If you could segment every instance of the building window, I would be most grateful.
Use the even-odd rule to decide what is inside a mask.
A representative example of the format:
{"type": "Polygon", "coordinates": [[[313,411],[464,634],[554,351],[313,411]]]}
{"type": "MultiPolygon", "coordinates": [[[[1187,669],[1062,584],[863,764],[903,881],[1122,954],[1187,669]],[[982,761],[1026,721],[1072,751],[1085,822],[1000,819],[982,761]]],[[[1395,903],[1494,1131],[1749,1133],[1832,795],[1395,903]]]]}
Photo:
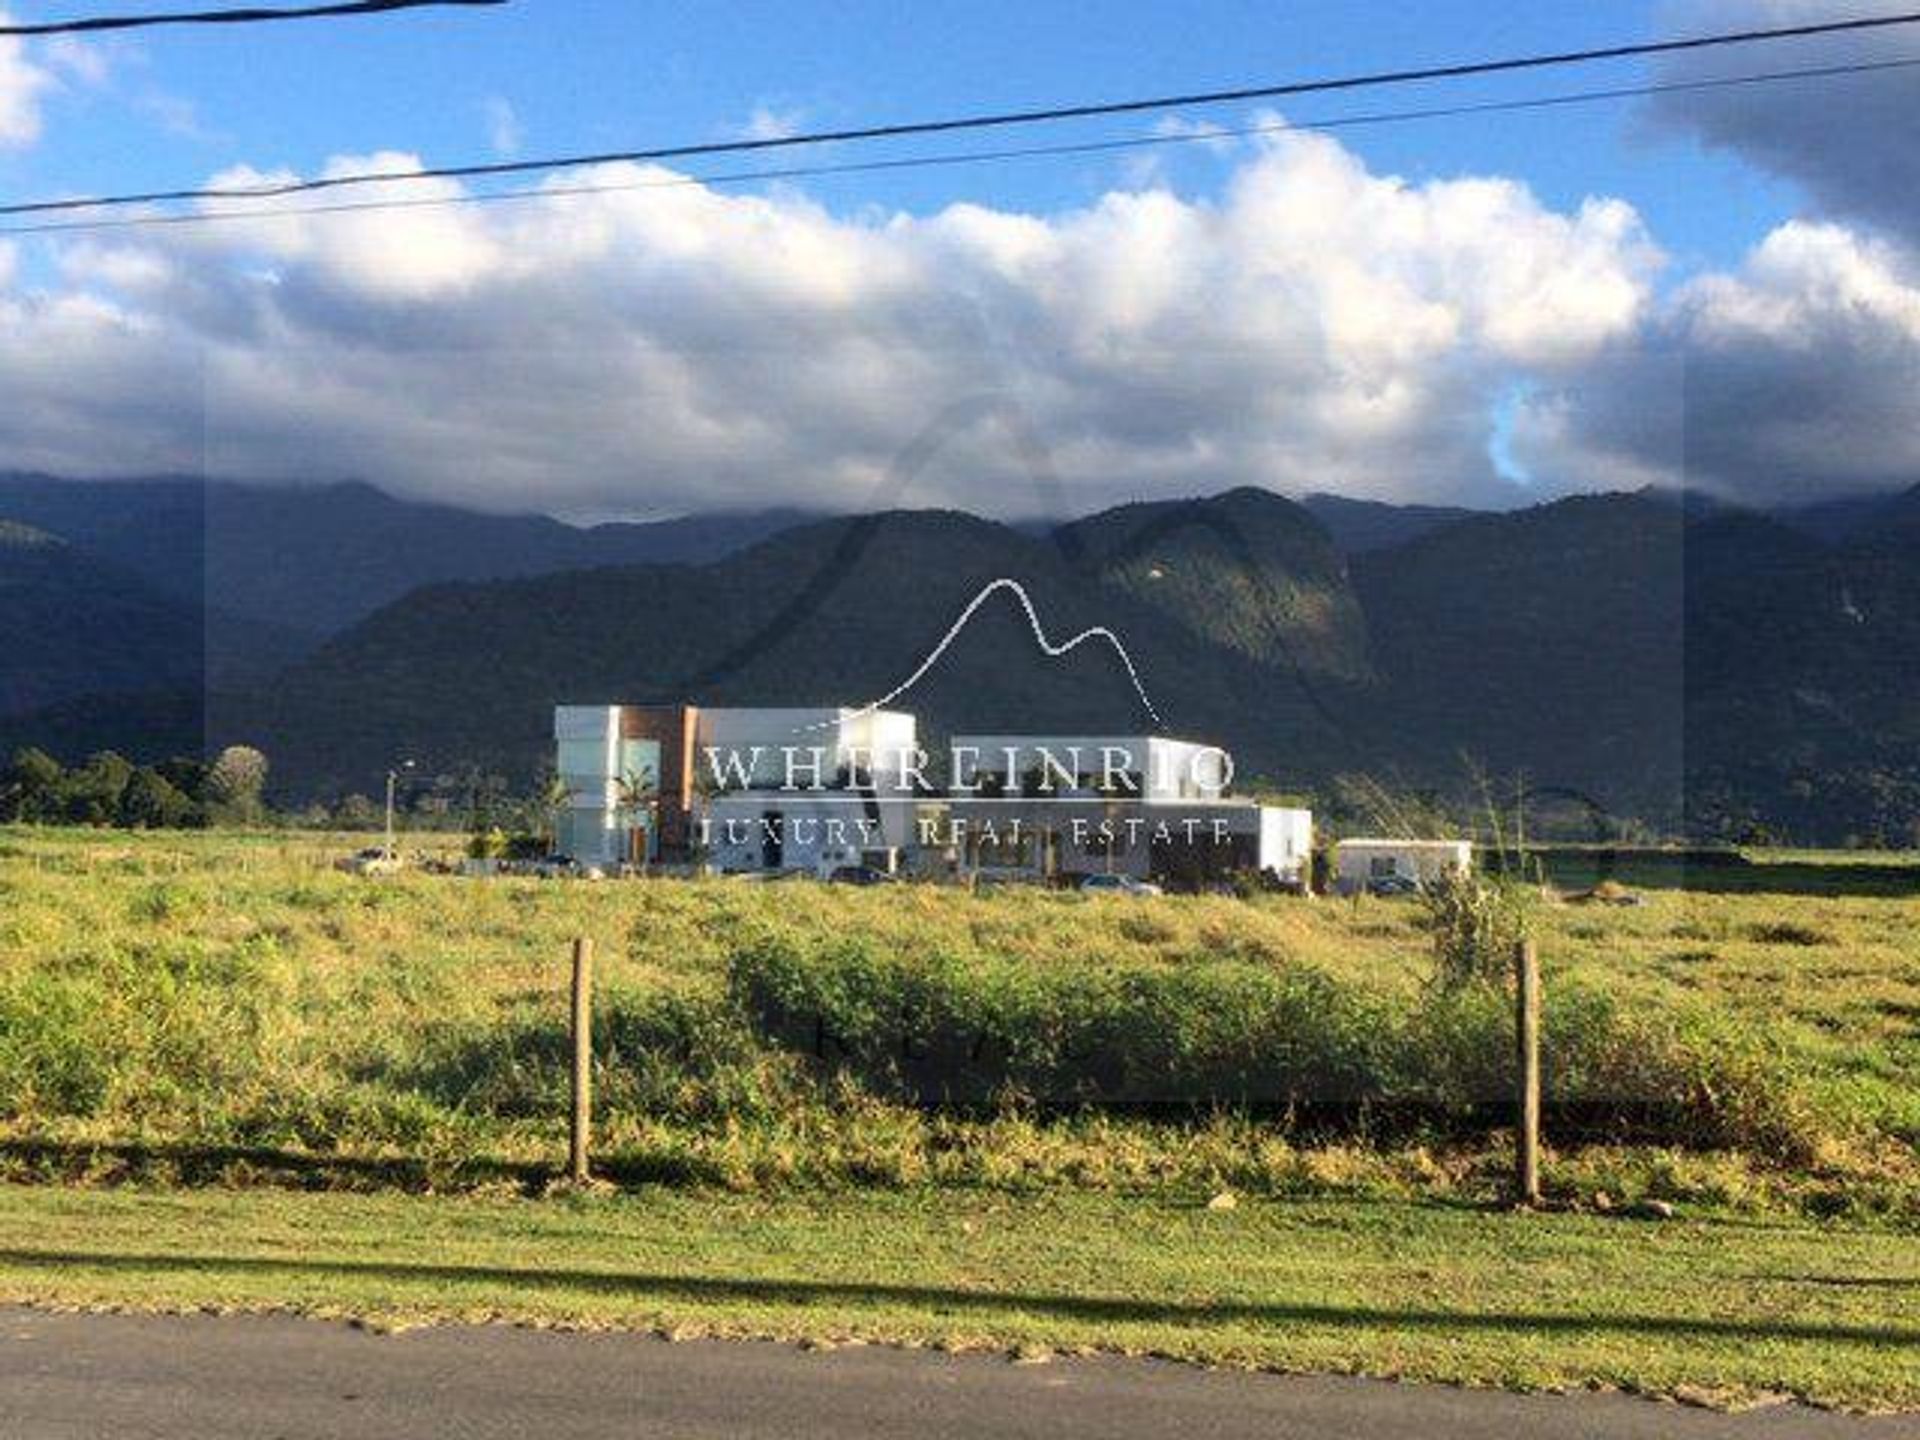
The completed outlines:
{"type": "Polygon", "coordinates": [[[604,739],[564,739],[559,741],[556,760],[558,773],[571,789],[577,791],[593,789],[609,778],[607,772],[608,746],[604,739]]]}
{"type": "Polygon", "coordinates": [[[649,792],[658,793],[662,790],[665,778],[662,771],[662,750],[658,741],[649,739],[625,739],[621,741],[619,779],[637,781],[649,792]]]}

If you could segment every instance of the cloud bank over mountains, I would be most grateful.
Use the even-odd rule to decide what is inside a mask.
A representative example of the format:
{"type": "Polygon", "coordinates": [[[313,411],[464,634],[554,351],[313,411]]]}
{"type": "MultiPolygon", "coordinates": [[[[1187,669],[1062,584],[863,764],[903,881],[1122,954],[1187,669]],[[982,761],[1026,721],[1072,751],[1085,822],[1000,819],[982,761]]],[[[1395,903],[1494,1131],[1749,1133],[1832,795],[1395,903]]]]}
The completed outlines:
{"type": "MultiPolygon", "coordinates": [[[[1658,127],[1735,154],[1804,188],[1812,209],[1826,216],[1891,228],[1911,238],[1920,237],[1920,150],[1910,140],[1920,129],[1920,71],[1902,69],[1849,77],[1844,82],[1748,86],[1670,93],[1649,102],[1650,115],[1658,127]]],[[[1884,30],[1795,40],[1790,51],[1696,53],[1667,61],[1656,78],[1667,83],[1787,66],[1804,67],[1882,63],[1920,57],[1920,27],[1897,26],[1884,30]]],[[[1664,30],[1674,34],[1792,25],[1911,12],[1908,0],[1732,0],[1677,0],[1666,7],[1664,30]]]]}
{"type": "MultiPolygon", "coordinates": [[[[1763,502],[1913,485],[1920,476],[1920,247],[1920,106],[1920,69],[1895,69],[1828,82],[1796,82],[1665,94],[1649,104],[1655,127],[1734,154],[1803,192],[1805,213],[1759,240],[1737,272],[1701,276],[1678,292],[1659,340],[1679,356],[1685,380],[1683,454],[1693,483],[1763,502]]],[[[1794,25],[1836,18],[1831,0],[1674,0],[1663,17],[1669,34],[1794,25]]],[[[1790,59],[1796,68],[1920,60],[1920,29],[1899,28],[1797,42],[1790,59]]],[[[1750,54],[1689,55],[1664,64],[1656,80],[1692,80],[1761,68],[1750,54]]],[[[1862,17],[1910,10],[1901,0],[1859,0],[1843,13],[1862,17]]]]}
{"type": "MultiPolygon", "coordinates": [[[[200,472],[251,479],[365,478],[404,494],[594,517],[785,503],[841,509],[942,504],[1017,516],[1253,485],[1408,500],[1510,505],[1574,490],[1680,483],[1769,502],[1920,480],[1920,277],[1911,185],[1883,197],[1879,171],[1840,164],[1841,141],[1791,129],[1807,98],[1778,93],[1664,103],[1656,119],[1804,181],[1809,214],[1765,236],[1733,271],[1678,278],[1630,203],[1603,197],[1557,212],[1511,178],[1466,176],[1414,183],[1376,172],[1332,138],[1291,133],[1239,145],[1217,196],[1180,195],[1146,168],[1083,210],[1035,216],[964,203],[930,214],[829,211],[796,190],[727,194],[658,168],[616,164],[558,178],[529,200],[263,218],[59,237],[35,279],[0,251],[0,466],[89,475],[200,472]]],[[[1818,6],[1776,1],[1688,6],[1673,28],[1795,17],[1818,6]]],[[[461,186],[426,180],[342,197],[458,201],[461,186]]],[[[1852,135],[1886,167],[1913,166],[1905,130],[1852,135]]],[[[1916,103],[1917,72],[1901,72],[1869,109],[1873,125],[1916,103]]],[[[412,156],[336,158],[328,174],[414,168],[412,156]]],[[[233,186],[284,177],[240,168],[215,178],[233,186]]]]}

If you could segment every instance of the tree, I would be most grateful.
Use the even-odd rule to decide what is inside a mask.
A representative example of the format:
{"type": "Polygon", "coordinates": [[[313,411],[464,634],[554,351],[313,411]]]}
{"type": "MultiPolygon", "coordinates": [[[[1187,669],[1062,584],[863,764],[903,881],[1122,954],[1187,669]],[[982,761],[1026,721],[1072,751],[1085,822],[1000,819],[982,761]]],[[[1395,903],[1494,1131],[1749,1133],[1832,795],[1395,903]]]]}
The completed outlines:
{"type": "Polygon", "coordinates": [[[490,826],[472,833],[467,852],[472,859],[497,860],[506,855],[509,845],[509,838],[503,830],[496,826],[490,826]]]}
{"type": "Polygon", "coordinates": [[[163,761],[154,767],[157,774],[190,800],[199,805],[207,801],[206,784],[209,767],[204,759],[192,756],[176,756],[163,761]]]}
{"type": "Polygon", "coordinates": [[[26,747],[17,751],[5,772],[0,775],[0,820],[30,822],[56,818],[56,807],[65,772],[60,763],[44,751],[35,747],[26,747]]]}
{"type": "Polygon", "coordinates": [[[257,819],[262,809],[262,795],[268,772],[268,761],[262,752],[250,746],[234,745],[223,749],[208,771],[205,783],[206,797],[223,818],[240,823],[257,819]]]}
{"type": "Polygon", "coordinates": [[[381,812],[370,798],[361,794],[356,793],[345,796],[334,808],[332,814],[333,823],[338,829],[352,831],[365,831],[377,828],[381,819],[381,812]]]}
{"type": "Polygon", "coordinates": [[[119,823],[122,798],[134,772],[132,763],[111,750],[94,754],[83,767],[67,773],[61,789],[60,813],[70,823],[105,826],[119,823]]]}
{"type": "Polygon", "coordinates": [[[466,791],[468,814],[468,829],[476,834],[495,827],[499,812],[510,808],[510,788],[504,777],[472,766],[460,779],[460,785],[466,791]]]}
{"type": "Polygon", "coordinates": [[[129,828],[179,828],[191,823],[195,808],[191,800],[154,768],[142,767],[133,773],[121,796],[118,823],[129,828]]]}
{"type": "Polygon", "coordinates": [[[641,857],[643,871],[647,868],[655,840],[654,832],[657,822],[657,785],[651,767],[641,767],[623,773],[615,782],[616,822],[624,833],[637,826],[643,826],[645,834],[641,857]]]}
{"type": "Polygon", "coordinates": [[[559,826],[573,804],[573,792],[564,779],[556,774],[542,781],[536,789],[531,806],[541,836],[550,852],[557,848],[559,826]]]}

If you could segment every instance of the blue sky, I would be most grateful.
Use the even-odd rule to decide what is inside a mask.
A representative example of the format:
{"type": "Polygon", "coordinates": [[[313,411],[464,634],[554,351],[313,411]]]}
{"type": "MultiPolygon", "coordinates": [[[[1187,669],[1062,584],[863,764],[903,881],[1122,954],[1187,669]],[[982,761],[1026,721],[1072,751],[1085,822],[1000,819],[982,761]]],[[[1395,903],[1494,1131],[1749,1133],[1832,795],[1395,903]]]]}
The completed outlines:
{"type": "MultiPolygon", "coordinates": [[[[48,101],[44,142],[0,159],[0,185],[18,196],[123,189],[196,181],[235,162],[311,172],[330,155],[404,149],[434,164],[487,157],[503,147],[538,155],[725,137],[762,120],[801,129],[1235,85],[1481,56],[1609,44],[1658,32],[1652,4],[1488,3],[1484,0],[1106,5],[802,3],[727,6],[640,4],[625,0],[521,0],[501,8],[223,30],[150,31],[91,43],[110,68],[105,84],[70,83],[48,101]]],[[[1556,209],[1597,193],[1630,199],[1681,266],[1727,263],[1795,207],[1793,187],[1650,123],[1634,102],[1610,102],[1555,112],[1457,117],[1343,132],[1342,141],[1380,169],[1414,178],[1483,173],[1521,177],[1556,209]]],[[[1044,213],[1085,203],[1130,174],[1124,157],[1027,159],[959,169],[809,180],[806,189],[833,204],[929,210],[960,198],[1044,213]]],[[[1649,72],[1637,61],[1560,72],[1300,100],[1286,112],[1297,119],[1633,83],[1649,72]]],[[[1198,194],[1217,184],[1221,166],[1196,148],[1164,160],[1171,181],[1198,194]]],[[[1033,134],[1048,141],[1140,134],[1151,117],[1047,127],[1033,134]]],[[[1186,118],[1245,125],[1249,107],[1210,107],[1186,118]]],[[[13,13],[27,19],[71,13],[71,6],[14,2],[13,13]]],[[[961,138],[869,148],[875,154],[982,143],[961,138]]]]}

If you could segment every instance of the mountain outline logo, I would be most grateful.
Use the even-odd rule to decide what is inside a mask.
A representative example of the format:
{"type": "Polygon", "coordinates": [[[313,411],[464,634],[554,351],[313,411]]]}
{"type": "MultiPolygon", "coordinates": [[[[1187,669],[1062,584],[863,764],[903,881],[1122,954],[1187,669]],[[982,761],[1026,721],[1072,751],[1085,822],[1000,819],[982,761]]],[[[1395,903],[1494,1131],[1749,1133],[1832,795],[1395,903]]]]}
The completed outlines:
{"type": "Polygon", "coordinates": [[[1129,652],[1114,630],[1102,625],[1091,626],[1057,645],[1048,637],[1030,595],[1020,581],[1011,577],[999,577],[989,582],[967,604],[934,648],[904,680],[884,695],[845,716],[800,727],[801,731],[822,729],[843,719],[872,715],[901,697],[930,672],[945,652],[963,632],[974,616],[993,596],[1004,591],[1012,594],[1024,612],[1037,645],[1050,659],[1063,656],[1090,640],[1104,640],[1119,658],[1140,701],[1157,727],[1165,724],[1152,701],[1129,652]]]}

